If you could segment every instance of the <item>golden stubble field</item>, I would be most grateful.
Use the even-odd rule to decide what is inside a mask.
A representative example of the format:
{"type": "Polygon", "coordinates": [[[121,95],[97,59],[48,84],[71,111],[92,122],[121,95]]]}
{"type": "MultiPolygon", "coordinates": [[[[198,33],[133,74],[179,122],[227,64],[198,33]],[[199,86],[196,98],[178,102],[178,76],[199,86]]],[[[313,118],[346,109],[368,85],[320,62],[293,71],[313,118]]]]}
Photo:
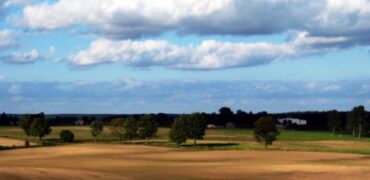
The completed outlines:
{"type": "Polygon", "coordinates": [[[136,145],[87,144],[61,146],[10,150],[0,152],[0,179],[337,179],[370,179],[370,156],[349,154],[314,152],[265,151],[234,150],[200,151],[171,148],[136,145]]]}

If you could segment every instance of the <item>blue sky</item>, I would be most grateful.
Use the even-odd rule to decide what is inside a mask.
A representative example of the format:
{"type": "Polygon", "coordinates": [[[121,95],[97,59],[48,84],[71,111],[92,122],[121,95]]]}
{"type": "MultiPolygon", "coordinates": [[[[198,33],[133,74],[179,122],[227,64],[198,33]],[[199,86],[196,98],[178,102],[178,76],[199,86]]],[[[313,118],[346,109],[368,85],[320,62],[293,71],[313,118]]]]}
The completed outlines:
{"type": "Polygon", "coordinates": [[[15,113],[33,113],[43,111],[47,113],[132,113],[153,112],[184,113],[196,111],[212,112],[223,106],[230,106],[235,110],[281,112],[285,111],[338,109],[347,110],[356,105],[370,106],[370,62],[369,57],[370,1],[366,0],[340,1],[336,0],[322,0],[313,2],[286,0],[207,0],[197,1],[159,0],[155,4],[149,0],[62,0],[50,1],[28,0],[0,0],[0,111],[15,113]]]}

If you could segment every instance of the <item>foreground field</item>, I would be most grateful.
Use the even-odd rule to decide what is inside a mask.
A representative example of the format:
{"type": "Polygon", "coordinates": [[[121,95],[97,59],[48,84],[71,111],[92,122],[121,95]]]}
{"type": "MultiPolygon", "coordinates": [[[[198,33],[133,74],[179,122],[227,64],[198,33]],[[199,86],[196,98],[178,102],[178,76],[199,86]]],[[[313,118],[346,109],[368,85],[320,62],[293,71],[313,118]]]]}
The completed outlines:
{"type": "Polygon", "coordinates": [[[2,151],[0,155],[0,173],[1,179],[249,179],[285,179],[289,178],[302,179],[370,179],[370,156],[362,155],[331,153],[307,152],[267,151],[196,151],[173,148],[132,145],[84,144],[72,145],[2,151]]]}

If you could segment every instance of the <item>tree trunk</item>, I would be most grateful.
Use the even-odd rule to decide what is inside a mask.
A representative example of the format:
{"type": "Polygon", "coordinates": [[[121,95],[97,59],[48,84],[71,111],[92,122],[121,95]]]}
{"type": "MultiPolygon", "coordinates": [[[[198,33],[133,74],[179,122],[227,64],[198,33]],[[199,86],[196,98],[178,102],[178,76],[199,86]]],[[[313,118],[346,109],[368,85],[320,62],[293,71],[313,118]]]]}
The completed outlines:
{"type": "Polygon", "coordinates": [[[359,123],[359,130],[358,137],[360,140],[362,133],[362,123],[359,123]]]}
{"type": "Polygon", "coordinates": [[[29,141],[29,137],[27,136],[25,140],[25,147],[29,147],[30,145],[29,141]]]}
{"type": "Polygon", "coordinates": [[[335,132],[335,128],[334,126],[332,133],[334,136],[335,132]]]}
{"type": "Polygon", "coordinates": [[[355,134],[355,128],[353,128],[352,131],[353,137],[357,136],[355,134]]]}

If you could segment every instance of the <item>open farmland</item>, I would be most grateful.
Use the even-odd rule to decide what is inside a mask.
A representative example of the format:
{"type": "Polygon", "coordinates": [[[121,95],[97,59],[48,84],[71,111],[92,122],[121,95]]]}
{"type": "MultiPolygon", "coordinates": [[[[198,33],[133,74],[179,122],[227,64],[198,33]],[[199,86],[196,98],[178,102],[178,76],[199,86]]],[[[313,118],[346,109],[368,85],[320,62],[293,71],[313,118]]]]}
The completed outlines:
{"type": "Polygon", "coordinates": [[[135,145],[82,144],[53,147],[36,148],[2,151],[0,155],[0,173],[2,178],[7,179],[99,179],[190,179],[249,179],[284,179],[288,178],[311,179],[345,179],[349,177],[356,179],[370,178],[370,157],[366,155],[343,154],[337,153],[303,152],[271,151],[196,151],[184,149],[135,145]]]}
{"type": "MultiPolygon", "coordinates": [[[[207,130],[205,140],[199,140],[197,146],[193,146],[191,140],[178,148],[173,144],[168,142],[168,128],[160,128],[157,136],[145,146],[143,140],[134,140],[134,144],[118,144],[117,140],[110,134],[107,127],[95,145],[91,136],[89,127],[58,126],[53,128],[53,132],[42,141],[56,144],[56,146],[48,147],[38,147],[0,151],[0,174],[2,179],[249,179],[290,179],[349,179],[366,179],[370,177],[370,141],[367,137],[360,140],[347,135],[331,135],[326,132],[292,131],[283,131],[278,140],[266,151],[262,145],[255,142],[253,138],[253,131],[245,129],[235,129],[231,130],[219,129],[207,130]],[[77,143],[65,144],[58,140],[58,133],[64,129],[71,129],[76,136],[77,143]]],[[[2,146],[22,146],[24,137],[21,130],[15,127],[0,127],[0,142],[2,146]]],[[[36,138],[30,138],[34,146],[41,142],[36,138]]]]}
{"type": "MultiPolygon", "coordinates": [[[[370,155],[370,138],[357,139],[348,134],[340,135],[332,135],[328,132],[300,131],[282,131],[278,139],[269,149],[273,150],[288,151],[304,151],[327,152],[356,153],[354,154],[366,154],[370,155]]],[[[201,144],[193,148],[191,139],[182,147],[187,147],[191,149],[214,150],[264,150],[263,146],[255,141],[253,135],[253,130],[247,129],[214,129],[210,130],[207,130],[204,140],[197,141],[201,144]]],[[[70,129],[75,135],[77,143],[90,143],[94,142],[90,132],[90,128],[86,126],[56,126],[50,135],[46,137],[44,141],[54,143],[60,145],[64,145],[59,139],[59,132],[64,129],[70,129]]],[[[18,141],[24,139],[24,135],[21,129],[17,127],[0,127],[0,137],[6,138],[6,140],[10,141],[12,140],[17,142],[16,145],[22,145],[25,143],[18,141]]],[[[150,141],[148,145],[166,147],[174,147],[174,144],[168,142],[168,128],[159,128],[157,135],[154,139],[150,141]]],[[[111,135],[108,127],[105,127],[103,133],[100,138],[99,136],[98,143],[118,144],[117,139],[111,135]]],[[[31,142],[35,144],[40,143],[39,139],[34,137],[30,137],[31,142]]],[[[143,144],[143,140],[135,140],[134,143],[143,144]]],[[[10,146],[10,144],[5,143],[0,145],[5,146],[10,146]]]]}

